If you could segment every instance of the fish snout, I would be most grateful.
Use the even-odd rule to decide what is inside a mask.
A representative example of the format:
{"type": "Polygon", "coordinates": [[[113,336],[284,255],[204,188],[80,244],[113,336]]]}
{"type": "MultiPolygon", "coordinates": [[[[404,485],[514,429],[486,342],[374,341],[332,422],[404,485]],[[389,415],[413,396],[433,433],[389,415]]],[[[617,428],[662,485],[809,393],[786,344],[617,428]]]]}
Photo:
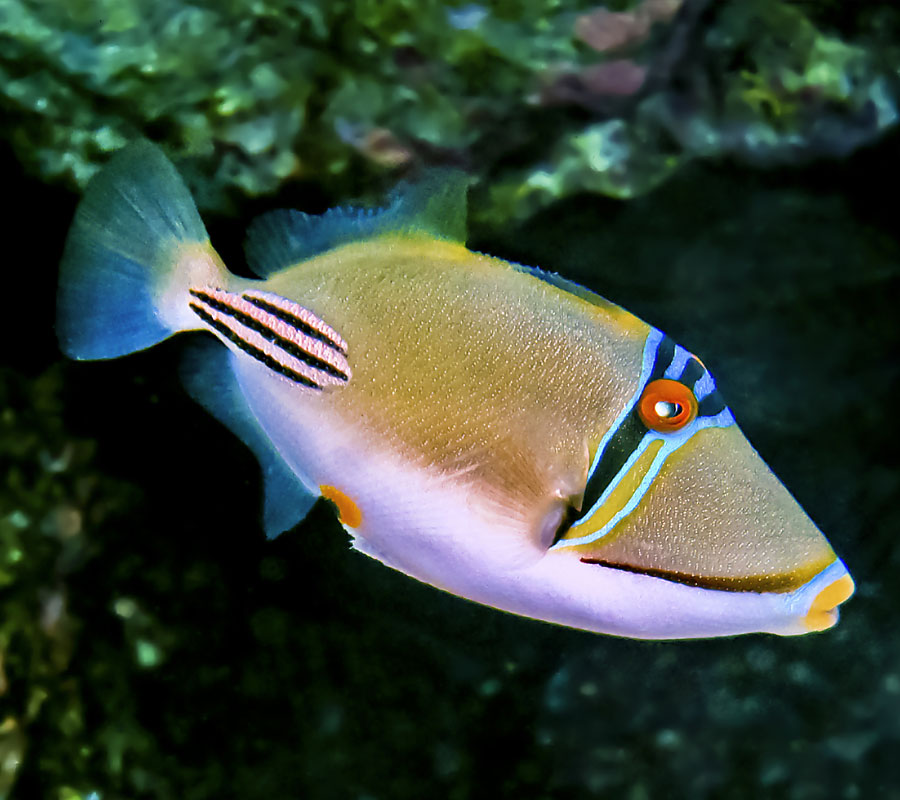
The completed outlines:
{"type": "Polygon", "coordinates": [[[854,581],[819,529],[771,471],[736,426],[700,430],[669,456],[633,511],[602,536],[593,536],[583,525],[578,538],[564,539],[557,547],[573,549],[583,563],[663,580],[672,586],[658,610],[661,615],[679,615],[684,622],[671,626],[674,636],[713,635],[759,631],[790,635],[826,630],[838,622],[838,607],[854,593],[854,581]]]}
{"type": "Polygon", "coordinates": [[[738,591],[789,593],[804,586],[838,559],[825,537],[751,446],[737,427],[703,429],[670,455],[633,512],[605,536],[579,549],[595,560],[705,588],[738,591]]]}
{"type": "Polygon", "coordinates": [[[790,603],[793,625],[791,630],[785,631],[786,635],[825,631],[834,626],[839,621],[839,606],[850,598],[855,590],[855,584],[842,561],[836,560],[833,564],[794,593],[790,603]]]}

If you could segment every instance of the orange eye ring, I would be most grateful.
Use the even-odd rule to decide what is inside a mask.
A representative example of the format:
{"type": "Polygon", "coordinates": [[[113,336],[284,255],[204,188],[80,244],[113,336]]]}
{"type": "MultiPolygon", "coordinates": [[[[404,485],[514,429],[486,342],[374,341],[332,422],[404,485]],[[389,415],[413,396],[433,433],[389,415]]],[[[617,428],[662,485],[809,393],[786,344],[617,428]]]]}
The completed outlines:
{"type": "Polygon", "coordinates": [[[678,381],[667,379],[659,379],[651,382],[646,386],[638,403],[637,410],[642,421],[649,429],[663,433],[672,433],[685,427],[696,417],[698,408],[696,399],[691,389],[678,381]]]}

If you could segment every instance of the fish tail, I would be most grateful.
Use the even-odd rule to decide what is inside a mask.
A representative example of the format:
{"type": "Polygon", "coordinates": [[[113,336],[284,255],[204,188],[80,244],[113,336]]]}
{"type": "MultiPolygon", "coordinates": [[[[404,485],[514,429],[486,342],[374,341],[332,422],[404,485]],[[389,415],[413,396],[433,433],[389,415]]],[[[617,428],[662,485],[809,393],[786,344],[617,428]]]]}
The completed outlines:
{"type": "Polygon", "coordinates": [[[224,266],[208,241],[208,236],[187,187],[171,163],[155,145],[141,140],[119,151],[89,185],[79,205],[68,236],[60,268],[56,328],[60,346],[65,353],[75,359],[109,359],[149,347],[182,330],[199,327],[186,302],[191,285],[224,285],[228,277],[224,266]]]}

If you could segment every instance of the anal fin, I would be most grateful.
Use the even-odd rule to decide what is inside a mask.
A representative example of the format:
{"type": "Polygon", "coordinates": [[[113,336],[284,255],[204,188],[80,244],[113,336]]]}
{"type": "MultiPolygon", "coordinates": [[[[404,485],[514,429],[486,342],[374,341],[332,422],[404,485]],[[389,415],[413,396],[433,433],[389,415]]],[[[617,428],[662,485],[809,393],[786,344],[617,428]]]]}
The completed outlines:
{"type": "Polygon", "coordinates": [[[275,538],[301,521],[315,503],[317,496],[308,491],[280,455],[250,409],[234,374],[232,360],[237,357],[221,344],[211,341],[198,341],[189,346],[182,364],[181,377],[189,394],[249,447],[256,457],[262,470],[264,487],[263,525],[267,538],[275,538]]]}

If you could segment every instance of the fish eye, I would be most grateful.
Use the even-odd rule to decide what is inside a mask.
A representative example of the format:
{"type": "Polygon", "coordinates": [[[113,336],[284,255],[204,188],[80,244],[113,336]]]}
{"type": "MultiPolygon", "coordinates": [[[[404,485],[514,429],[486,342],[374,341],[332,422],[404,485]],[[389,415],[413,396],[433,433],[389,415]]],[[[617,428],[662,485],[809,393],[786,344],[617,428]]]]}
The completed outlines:
{"type": "Polygon", "coordinates": [[[678,381],[667,379],[659,379],[651,382],[645,387],[637,406],[638,414],[644,424],[652,430],[663,433],[668,433],[680,430],[693,421],[697,413],[697,401],[691,389],[678,381]]]}
{"type": "Polygon", "coordinates": [[[658,401],[654,407],[654,411],[659,418],[669,419],[675,417],[682,412],[682,406],[676,403],[667,401],[658,401]]]}

